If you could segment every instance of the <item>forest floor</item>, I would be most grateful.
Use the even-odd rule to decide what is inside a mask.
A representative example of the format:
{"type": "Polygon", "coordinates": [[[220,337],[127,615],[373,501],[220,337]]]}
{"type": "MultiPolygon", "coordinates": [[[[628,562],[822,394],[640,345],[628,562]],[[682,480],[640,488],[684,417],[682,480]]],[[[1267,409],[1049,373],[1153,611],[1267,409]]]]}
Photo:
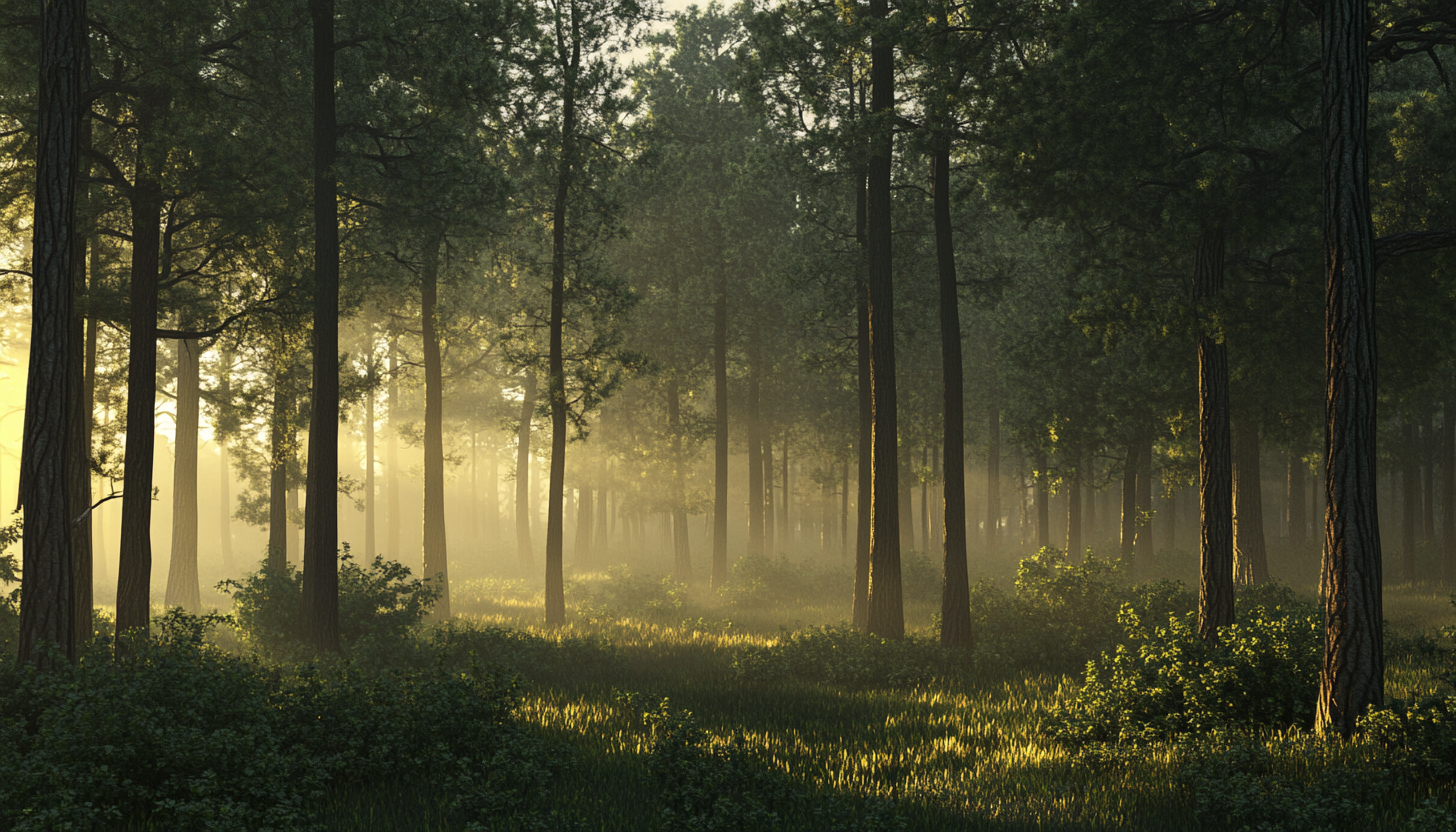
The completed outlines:
{"type": "MultiPolygon", "coordinates": [[[[660,787],[648,767],[652,738],[638,711],[623,706],[623,692],[690,712],[711,738],[724,744],[736,741],[754,763],[812,794],[858,806],[867,795],[890,799],[898,819],[883,828],[918,830],[1166,830],[1199,828],[1192,818],[1195,799],[1178,773],[1187,748],[1171,741],[1094,754],[1072,750],[1052,739],[1045,729],[1052,707],[1075,693],[1080,676],[1030,672],[959,678],[896,689],[867,689],[827,684],[743,679],[733,661],[745,646],[770,644],[789,631],[844,622],[843,605],[769,606],[751,610],[715,608],[695,596],[689,608],[703,618],[664,624],[662,611],[641,618],[588,610],[562,631],[542,628],[538,593],[523,582],[479,580],[457,583],[455,614],[482,626],[528,631],[547,639],[573,639],[598,647],[606,659],[524,670],[529,680],[519,715],[549,737],[569,747],[568,764],[551,790],[553,805],[591,830],[643,830],[661,827],[660,787]]],[[[1323,771],[1372,761],[1380,753],[1372,743],[1324,743],[1303,731],[1264,735],[1272,773],[1313,780],[1323,771]]],[[[327,825],[336,829],[449,829],[395,794],[337,795],[327,825]]],[[[1386,590],[1386,616],[1403,634],[1432,633],[1456,622],[1450,596],[1438,588],[1404,585],[1386,590]]],[[[1407,698],[1434,693],[1445,659],[1394,659],[1386,670],[1387,697],[1407,698]]],[[[1382,798],[1361,830],[1405,830],[1413,808],[1429,796],[1449,803],[1456,790],[1400,789],[1382,798]]],[[[870,829],[827,822],[806,807],[804,817],[782,817],[783,829],[870,829]]],[[[928,636],[934,605],[921,601],[907,604],[907,622],[928,636]]]]}

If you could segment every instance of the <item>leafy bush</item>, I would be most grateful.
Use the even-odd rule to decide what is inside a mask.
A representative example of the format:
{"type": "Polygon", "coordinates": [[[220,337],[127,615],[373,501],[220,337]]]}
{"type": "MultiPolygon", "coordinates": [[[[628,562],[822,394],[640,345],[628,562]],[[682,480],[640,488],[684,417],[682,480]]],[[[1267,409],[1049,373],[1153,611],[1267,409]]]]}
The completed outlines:
{"type": "Polygon", "coordinates": [[[678,621],[683,617],[688,588],[669,576],[655,577],[634,574],[631,569],[623,565],[609,567],[606,580],[580,586],[581,597],[577,604],[578,613],[588,622],[614,621],[623,618],[638,618],[661,623],[678,621]]]}
{"type": "Polygon", "coordinates": [[[889,687],[912,686],[952,674],[963,662],[963,655],[940,647],[934,640],[912,636],[900,641],[891,641],[845,627],[819,627],[782,635],[777,643],[762,647],[752,646],[741,649],[733,660],[733,667],[741,678],[757,680],[795,680],[827,683],[852,687],[889,687]]]}
{"type": "Polygon", "coordinates": [[[1456,772],[1456,695],[1438,695],[1407,702],[1392,700],[1386,708],[1372,712],[1361,720],[1361,728],[1373,739],[1381,744],[1387,765],[1407,776],[1422,779],[1449,780],[1456,772]]]}
{"type": "Polygon", "coordinates": [[[1013,668],[1070,673],[1122,640],[1123,630],[1118,621],[1119,608],[1128,603],[1141,617],[1161,620],[1171,613],[1191,610],[1194,596],[1179,583],[1166,581],[1131,586],[1121,579],[1121,563],[1102,559],[1089,552],[1083,563],[1071,564],[1062,550],[1046,546],[1019,564],[1014,595],[1009,596],[984,579],[971,587],[971,610],[976,641],[975,664],[986,669],[1013,668]]]}
{"type": "Polygon", "coordinates": [[[14,586],[8,593],[0,594],[0,653],[15,649],[19,635],[20,565],[18,559],[10,550],[21,538],[21,520],[16,520],[10,524],[0,528],[0,587],[14,586]]]}
{"type": "MultiPolygon", "coordinates": [[[[1195,817],[1219,829],[1254,830],[1261,832],[1334,832],[1373,818],[1375,803],[1390,785],[1389,778],[1376,771],[1335,766],[1322,768],[1318,759],[1304,759],[1302,768],[1316,768],[1320,773],[1311,780],[1279,775],[1269,748],[1245,739],[1227,743],[1217,738],[1204,745],[1192,746],[1177,780],[1191,794],[1195,817]]],[[[1300,749],[1307,758],[1317,757],[1318,752],[1308,747],[1300,749]]]]}
{"type": "MultiPolygon", "coordinates": [[[[361,654],[384,666],[390,662],[379,654],[410,649],[406,637],[417,629],[439,595],[439,587],[411,577],[409,568],[377,555],[367,568],[354,562],[346,545],[340,557],[339,580],[339,613],[340,643],[346,654],[361,654]]],[[[303,660],[314,651],[303,642],[301,628],[302,572],[288,564],[282,571],[262,569],[240,580],[223,580],[217,587],[234,598],[234,616],[244,642],[268,657],[283,661],[303,660]]]]}
{"type": "Polygon", "coordinates": [[[732,565],[728,581],[718,589],[719,596],[727,606],[741,609],[760,608],[775,605],[800,606],[817,603],[828,597],[848,598],[853,588],[853,575],[842,569],[836,570],[817,569],[803,563],[796,563],[784,557],[747,556],[739,559],[732,565]]]}
{"type": "Polygon", "coordinates": [[[601,637],[576,637],[559,634],[547,637],[520,630],[491,627],[479,627],[466,622],[450,621],[432,627],[425,631],[415,664],[422,666],[427,662],[442,661],[453,667],[467,666],[472,660],[489,661],[532,679],[561,679],[574,678],[609,667],[618,660],[620,653],[614,645],[601,637]]]}
{"type": "Polygon", "coordinates": [[[128,656],[114,661],[97,649],[78,662],[43,674],[8,664],[0,669],[0,830],[87,829],[141,821],[162,829],[310,829],[310,811],[327,789],[353,784],[420,781],[440,783],[454,814],[462,818],[521,811],[537,800],[557,763],[539,742],[512,722],[518,696],[513,678],[475,668],[467,675],[442,671],[364,676],[345,665],[284,670],[226,654],[202,643],[209,621],[172,610],[160,622],[155,640],[133,642],[128,656]]]}
{"type": "Polygon", "coordinates": [[[1230,726],[1300,727],[1313,722],[1321,644],[1318,612],[1294,601],[1288,590],[1267,590],[1239,613],[1238,622],[1220,630],[1218,647],[1212,649],[1198,636],[1194,614],[1169,616],[1167,626],[1148,627],[1131,605],[1124,605],[1119,616],[1128,641],[1088,665],[1084,684],[1070,703],[1056,710],[1055,735],[1071,743],[1137,741],[1230,726]],[[1269,601],[1284,602],[1275,606],[1264,606],[1269,601]]]}

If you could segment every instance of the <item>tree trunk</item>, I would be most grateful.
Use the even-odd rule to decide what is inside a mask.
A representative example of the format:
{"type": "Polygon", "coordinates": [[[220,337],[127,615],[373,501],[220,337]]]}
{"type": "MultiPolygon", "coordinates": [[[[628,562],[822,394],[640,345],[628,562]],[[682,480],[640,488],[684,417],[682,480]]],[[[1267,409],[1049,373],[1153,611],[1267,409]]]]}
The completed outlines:
{"type": "Polygon", "coordinates": [[[1448,381],[1447,393],[1443,404],[1442,427],[1442,518],[1441,550],[1443,554],[1441,574],[1448,585],[1456,580],[1456,394],[1451,389],[1448,381]]]}
{"type": "Polygon", "coordinates": [[[177,367],[175,453],[174,459],[171,558],[169,564],[165,601],[167,607],[179,606],[194,614],[200,611],[200,593],[198,569],[198,445],[200,390],[200,344],[195,340],[177,340],[175,344],[177,367]]]}
{"type": "MultiPolygon", "coordinates": [[[[898,433],[894,322],[894,301],[891,206],[893,135],[889,122],[884,122],[873,139],[869,161],[867,205],[867,233],[869,270],[871,371],[873,410],[873,498],[871,525],[867,630],[872,634],[895,640],[903,639],[904,624],[900,558],[898,433]]],[[[889,35],[877,27],[871,38],[871,113],[891,116],[894,109],[894,49],[889,35]]],[[[869,16],[882,23],[888,16],[888,0],[869,0],[869,16]]]]}
{"type": "Polygon", "coordinates": [[[552,221],[552,263],[548,358],[548,395],[552,428],[546,537],[545,614],[548,627],[565,624],[563,564],[563,502],[565,483],[565,452],[568,428],[563,343],[566,262],[567,214],[574,163],[577,83],[580,69],[580,42],[575,4],[569,2],[570,56],[563,54],[565,45],[559,13],[556,21],[558,58],[563,60],[562,104],[560,154],[552,221]]]}
{"type": "MultiPolygon", "coordinates": [[[[213,424],[214,439],[219,449],[219,537],[221,558],[224,575],[230,577],[235,574],[231,530],[231,498],[230,491],[231,481],[227,435],[220,424],[213,424]]],[[[231,379],[234,355],[225,348],[221,360],[218,384],[218,398],[223,408],[232,404],[231,379]]]]}
{"type": "Polygon", "coordinates": [[[1289,532],[1288,536],[1291,548],[1301,551],[1307,544],[1305,478],[1302,460],[1292,450],[1287,457],[1286,492],[1286,522],[1289,532]]]}
{"type": "Polygon", "coordinates": [[[1050,522],[1049,491],[1047,479],[1049,475],[1048,460],[1045,450],[1037,450],[1034,457],[1035,471],[1033,481],[1036,521],[1036,539],[1038,549],[1050,546],[1050,522]]]}
{"type": "Polygon", "coordinates": [[[789,431],[786,424],[783,433],[783,441],[781,459],[782,488],[781,511],[779,526],[779,533],[780,545],[787,550],[795,543],[791,521],[792,494],[790,476],[789,449],[789,431]]]}
{"type": "Polygon", "coordinates": [[[986,477],[987,489],[986,540],[988,556],[993,556],[999,552],[1000,543],[999,526],[1002,512],[1000,494],[1001,477],[1000,468],[1000,452],[1001,448],[999,407],[993,400],[989,406],[987,452],[987,472],[986,477]]]}
{"type": "MultiPolygon", "coordinates": [[[[610,511],[610,497],[611,493],[609,489],[600,489],[598,495],[600,503],[595,509],[595,536],[593,549],[597,563],[604,564],[609,562],[609,549],[608,518],[610,511]]],[[[686,518],[686,512],[684,508],[682,530],[685,546],[687,533],[686,518]]]]}
{"type": "Polygon", "coordinates": [[[18,650],[19,661],[45,670],[53,664],[46,652],[49,645],[59,646],[68,660],[74,660],[78,628],[90,629],[75,618],[71,467],[74,460],[74,428],[81,423],[81,380],[74,375],[74,294],[77,180],[84,104],[82,98],[87,56],[85,0],[50,0],[41,9],[39,72],[40,111],[32,243],[32,322],[20,482],[20,501],[25,507],[22,558],[22,598],[18,650]]]}
{"type": "Polygon", "coordinates": [[[942,446],[944,481],[943,506],[941,626],[940,640],[943,647],[969,650],[973,644],[969,604],[964,469],[964,403],[961,328],[950,208],[949,141],[947,137],[932,156],[932,191],[937,263],[943,421],[942,446]]]}
{"type": "Polygon", "coordinates": [[[338,425],[339,403],[338,332],[339,306],[339,254],[336,175],[333,168],[335,152],[334,0],[310,0],[313,29],[314,249],[313,360],[312,401],[309,434],[303,562],[302,624],[307,642],[319,652],[339,651],[337,532],[338,425]]]}
{"type": "Polygon", "coordinates": [[[1266,545],[1263,523],[1260,453],[1258,423],[1244,417],[1238,424],[1234,461],[1234,577],[1236,585],[1253,585],[1268,581],[1266,545]]]}
{"type": "Polygon", "coordinates": [[[841,465],[841,485],[840,494],[841,504],[840,527],[840,554],[842,560],[847,559],[849,551],[849,512],[850,508],[849,493],[849,464],[847,460],[841,465]]]}
{"type": "Polygon", "coordinates": [[[758,347],[750,345],[748,352],[749,369],[746,431],[748,435],[747,459],[748,467],[747,526],[747,554],[751,557],[764,555],[763,459],[762,454],[763,431],[760,421],[759,403],[761,359],[758,347]]]}
{"type": "Polygon", "coordinates": [[[1434,406],[1428,402],[1424,407],[1424,423],[1421,430],[1422,434],[1421,449],[1422,469],[1422,525],[1421,542],[1429,544],[1434,540],[1435,513],[1434,472],[1436,466],[1437,446],[1434,437],[1434,406]]]}
{"type": "Polygon", "coordinates": [[[1145,565],[1151,562],[1155,553],[1153,543],[1152,463],[1153,441],[1150,436],[1143,439],[1138,455],[1137,486],[1136,536],[1134,546],[1135,552],[1134,561],[1145,565]]]}
{"type": "MultiPolygon", "coordinates": [[[[288,463],[288,468],[290,472],[288,489],[286,489],[287,547],[289,561],[302,567],[300,560],[300,539],[302,530],[297,521],[301,511],[299,491],[297,487],[297,476],[292,472],[296,464],[296,457],[290,456],[288,463]]],[[[289,443],[290,447],[297,447],[297,435],[295,430],[290,437],[289,443]]]]}
{"type": "Polygon", "coordinates": [[[267,553],[267,568],[279,574],[286,568],[290,530],[287,508],[288,476],[288,461],[292,455],[290,421],[292,417],[291,381],[285,377],[285,363],[288,359],[282,356],[280,347],[280,354],[275,360],[270,437],[269,539],[267,553]]]}
{"type": "Polygon", "coordinates": [[[727,300],[728,286],[726,269],[720,266],[717,275],[716,296],[714,304],[714,327],[713,344],[715,412],[714,455],[714,501],[712,559],[710,567],[710,588],[717,589],[727,582],[728,476],[728,438],[727,331],[727,300]]]}
{"type": "Polygon", "coordinates": [[[579,570],[589,569],[592,564],[592,536],[594,528],[594,505],[592,489],[587,485],[578,489],[579,496],[576,517],[576,535],[574,551],[575,567],[579,570]]]}
{"type": "MultiPolygon", "coordinates": [[[[676,375],[667,381],[667,428],[672,437],[672,573],[674,578],[683,584],[693,580],[693,563],[691,554],[688,549],[688,525],[687,486],[683,469],[688,463],[683,457],[682,431],[682,403],[676,375]]],[[[673,294],[677,295],[677,281],[675,277],[672,282],[673,294]]]]}
{"type": "Polygon", "coordinates": [[[397,339],[391,336],[387,359],[388,383],[387,387],[388,417],[386,425],[386,481],[385,486],[387,556],[396,561],[401,558],[401,545],[400,538],[402,523],[399,487],[398,439],[399,425],[399,416],[403,409],[399,391],[397,339]]]}
{"type": "Polygon", "coordinates": [[[365,542],[364,553],[367,561],[379,554],[376,536],[376,501],[375,445],[376,405],[376,393],[372,388],[365,393],[365,407],[363,429],[365,444],[365,472],[364,481],[365,503],[365,542]]]}
{"type": "Polygon", "coordinates": [[[1408,582],[1416,580],[1416,552],[1420,507],[1419,479],[1420,473],[1416,457],[1416,427],[1407,414],[1402,414],[1401,483],[1402,512],[1401,557],[1403,578],[1408,582]]]}
{"type": "Polygon", "coordinates": [[[1366,142],[1369,72],[1367,52],[1368,10],[1367,0],[1326,0],[1321,9],[1322,56],[1324,73],[1323,218],[1328,281],[1326,315],[1327,406],[1326,411],[1326,541],[1322,583],[1325,587],[1325,644],[1316,725],[1323,732],[1350,736],[1360,716],[1383,705],[1383,622],[1381,556],[1376,496],[1376,363],[1373,242],[1366,142]]]}
{"type": "Polygon", "coordinates": [[[1064,479],[1067,489],[1067,550],[1069,559],[1080,558],[1084,555],[1082,516],[1081,461],[1077,460],[1074,468],[1068,472],[1064,479]]]}
{"type": "Polygon", "coordinates": [[[1134,440],[1127,445],[1122,481],[1121,522],[1121,556],[1125,564],[1125,569],[1130,576],[1133,572],[1135,563],[1135,544],[1137,524],[1137,474],[1141,444],[1134,440]]]}
{"type": "MultiPolygon", "coordinates": [[[[96,318],[94,312],[87,314],[85,308],[93,305],[87,290],[86,258],[88,236],[77,227],[73,234],[72,287],[72,308],[68,335],[70,339],[69,371],[76,402],[67,425],[69,436],[66,451],[68,478],[68,515],[73,518],[71,549],[72,564],[73,656],[78,655],[93,635],[94,579],[92,539],[91,445],[94,400],[96,344],[96,318]]],[[[91,120],[85,117],[81,123],[81,145],[89,149],[91,142],[91,120]]],[[[77,196],[78,210],[87,212],[91,201],[89,186],[79,190],[77,196]]],[[[77,170],[79,176],[90,178],[89,164],[81,163],[77,170]]],[[[92,248],[96,248],[99,237],[93,237],[92,248]]]]}
{"type": "Polygon", "coordinates": [[[136,170],[131,199],[132,240],[126,434],[124,464],[123,511],[116,605],[116,632],[119,638],[133,629],[148,635],[150,613],[152,470],[155,441],[155,412],[157,293],[162,195],[158,178],[164,151],[152,143],[166,102],[161,93],[149,88],[143,92],[137,111],[138,148],[136,170]]]}
{"type": "Polygon", "coordinates": [[[515,521],[518,562],[524,575],[534,571],[530,489],[530,459],[531,427],[534,414],[537,383],[535,374],[528,370],[524,375],[521,409],[517,433],[517,456],[515,490],[515,521]]]}
{"type": "Polygon", "coordinates": [[[774,492],[774,476],[773,433],[769,420],[765,415],[761,422],[762,451],[764,494],[764,513],[763,520],[765,553],[771,557],[777,552],[776,543],[776,504],[774,492]]]}
{"type": "Polygon", "coordinates": [[[438,333],[438,277],[440,253],[443,235],[437,231],[428,235],[421,272],[422,290],[422,332],[425,384],[425,403],[423,449],[424,462],[422,547],[423,551],[422,573],[424,581],[435,582],[440,593],[432,611],[432,618],[447,621],[451,616],[445,507],[443,430],[443,375],[441,349],[438,333]]]}
{"type": "Polygon", "coordinates": [[[857,516],[855,570],[852,611],[852,621],[856,628],[868,628],[871,522],[873,499],[873,390],[871,374],[870,317],[870,300],[867,274],[868,262],[867,213],[867,176],[862,174],[858,180],[856,207],[856,235],[861,258],[858,284],[856,288],[856,327],[858,428],[857,445],[857,516]]]}
{"type": "MultiPolygon", "coordinates": [[[[1199,372],[1200,560],[1199,633],[1206,642],[1216,645],[1219,628],[1234,623],[1232,466],[1229,415],[1227,348],[1201,327],[1197,338],[1199,372]]],[[[1222,291],[1224,278],[1224,236],[1221,228],[1210,228],[1202,233],[1196,246],[1193,285],[1194,302],[1200,306],[1211,301],[1222,291]]]]}

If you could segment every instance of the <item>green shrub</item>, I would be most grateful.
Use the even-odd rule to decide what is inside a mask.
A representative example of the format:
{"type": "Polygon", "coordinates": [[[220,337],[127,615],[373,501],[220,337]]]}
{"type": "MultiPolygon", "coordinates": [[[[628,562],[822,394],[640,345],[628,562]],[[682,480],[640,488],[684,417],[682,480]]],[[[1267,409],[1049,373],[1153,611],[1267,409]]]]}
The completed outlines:
{"type": "Polygon", "coordinates": [[[615,621],[622,618],[635,618],[662,623],[676,623],[684,616],[688,587],[669,576],[655,577],[635,574],[625,564],[609,567],[606,580],[578,585],[581,596],[577,603],[578,614],[588,622],[615,621]]]}
{"type": "Polygon", "coordinates": [[[740,678],[755,680],[792,680],[827,683],[849,687],[900,687],[917,685],[954,674],[965,658],[955,651],[946,650],[933,640],[912,635],[901,641],[892,641],[845,627],[830,626],[782,634],[777,643],[762,647],[752,646],[741,649],[733,659],[733,668],[740,678]]]}
{"type": "Polygon", "coordinates": [[[1384,709],[1373,711],[1361,720],[1360,725],[1367,735],[1381,744],[1386,764],[1405,775],[1419,779],[1449,780],[1456,772],[1456,695],[1437,695],[1423,698],[1410,702],[1392,699],[1384,709]]]}
{"type": "MultiPolygon", "coordinates": [[[[1218,647],[1212,649],[1199,637],[1194,614],[1169,616],[1166,626],[1148,627],[1131,605],[1124,605],[1119,617],[1128,641],[1088,664],[1084,683],[1071,702],[1055,710],[1055,735],[1070,743],[1138,741],[1231,726],[1262,726],[1279,728],[1312,724],[1317,688],[1321,645],[1319,616],[1313,608],[1293,602],[1291,606],[1244,605],[1236,623],[1220,630],[1218,647]]],[[[1269,599],[1291,604],[1292,594],[1268,591],[1269,599]]]]}
{"type": "MultiPolygon", "coordinates": [[[[407,637],[418,628],[439,595],[439,587],[411,577],[409,568],[377,555],[366,568],[353,561],[346,544],[339,559],[339,616],[340,642],[346,654],[357,654],[374,665],[389,666],[392,652],[407,652],[412,648],[407,637]]],[[[237,627],[244,643],[274,660],[295,661],[311,657],[313,650],[303,641],[301,629],[302,573],[290,564],[280,571],[263,568],[239,581],[229,579],[218,584],[220,590],[232,596],[237,627]]]]}
{"type": "Polygon", "coordinates": [[[793,562],[784,557],[747,556],[739,559],[732,564],[728,581],[716,591],[726,605],[740,609],[762,608],[775,605],[802,606],[821,602],[825,597],[848,598],[853,588],[853,575],[845,570],[816,569],[806,564],[793,562]]]}
{"type": "Polygon", "coordinates": [[[127,658],[112,660],[96,646],[78,662],[44,674],[6,664],[0,671],[0,830],[90,829],[142,822],[161,829],[311,829],[311,812],[327,789],[382,783],[416,782],[435,784],[448,799],[448,810],[461,819],[530,812],[559,763],[537,739],[516,725],[512,716],[519,697],[514,678],[473,666],[467,674],[446,673],[441,664],[426,672],[365,675],[346,663],[285,670],[223,653],[202,643],[205,629],[218,618],[200,619],[172,609],[158,622],[157,638],[132,642],[127,658]]]}
{"type": "Polygon", "coordinates": [[[19,633],[20,565],[17,557],[9,550],[20,540],[21,530],[21,520],[16,520],[10,524],[0,528],[0,588],[12,586],[9,592],[0,595],[0,655],[15,650],[19,633]]]}

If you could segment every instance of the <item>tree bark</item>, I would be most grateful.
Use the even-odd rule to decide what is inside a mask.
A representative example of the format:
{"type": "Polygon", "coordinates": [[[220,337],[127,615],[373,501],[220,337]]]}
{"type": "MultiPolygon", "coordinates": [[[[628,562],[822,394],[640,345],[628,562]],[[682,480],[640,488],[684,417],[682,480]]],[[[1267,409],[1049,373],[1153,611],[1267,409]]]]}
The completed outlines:
{"type": "Polygon", "coordinates": [[[1442,509],[1441,513],[1442,529],[1441,540],[1442,562],[1441,574],[1448,585],[1456,580],[1456,392],[1452,392],[1449,380],[1442,415],[1442,509]]]}
{"type": "Polygon", "coordinates": [[[728,290],[727,271],[720,265],[718,269],[714,313],[714,327],[713,344],[715,412],[714,457],[714,501],[712,559],[710,567],[710,588],[717,589],[726,583],[728,575],[727,560],[728,498],[728,441],[729,437],[727,367],[727,298],[728,290]]]}
{"type": "Polygon", "coordinates": [[[376,488],[375,459],[376,391],[371,388],[365,393],[365,401],[363,430],[365,443],[365,472],[364,481],[365,503],[365,548],[365,559],[371,559],[378,554],[376,532],[376,488]]]}
{"type": "Polygon", "coordinates": [[[746,430],[748,437],[747,459],[748,467],[747,526],[747,554],[751,557],[764,555],[763,454],[762,450],[763,434],[760,418],[759,405],[761,358],[758,348],[751,344],[748,350],[749,371],[746,430]]]}
{"type": "Polygon", "coordinates": [[[1402,445],[1401,450],[1401,551],[1402,577],[1409,583],[1416,579],[1416,554],[1420,507],[1419,466],[1415,459],[1417,451],[1416,427],[1407,414],[1401,414],[1402,445]]]}
{"type": "Polygon", "coordinates": [[[943,647],[968,650],[974,645],[969,605],[964,468],[964,399],[962,353],[958,289],[951,220],[948,137],[932,156],[932,194],[938,278],[940,345],[942,368],[942,448],[944,484],[943,502],[941,630],[940,640],[943,647]]]}
{"type": "MultiPolygon", "coordinates": [[[[884,120],[873,139],[869,162],[867,204],[868,280],[870,299],[870,339],[873,412],[873,501],[871,515],[867,629],[873,635],[896,640],[904,638],[904,624],[900,558],[898,431],[894,320],[894,298],[891,218],[893,134],[890,122],[884,120]]],[[[871,37],[871,115],[892,118],[894,107],[894,47],[882,24],[888,17],[888,0],[869,0],[869,15],[878,25],[871,37]]]]}
{"type": "Polygon", "coordinates": [[[1137,527],[1137,475],[1141,446],[1139,442],[1133,441],[1127,445],[1122,481],[1121,522],[1121,534],[1120,538],[1121,554],[1127,573],[1133,574],[1135,561],[1135,544],[1137,527]]]}
{"type": "Polygon", "coordinates": [[[175,346],[177,363],[176,416],[171,553],[164,604],[169,607],[178,606],[194,614],[200,611],[200,593],[198,569],[198,443],[200,396],[200,343],[195,340],[177,340],[175,346]]]}
{"type": "Polygon", "coordinates": [[[388,420],[386,426],[386,478],[385,489],[387,521],[386,525],[387,553],[389,558],[397,561],[401,556],[400,536],[402,524],[399,484],[398,442],[399,416],[403,409],[398,384],[398,362],[397,339],[390,338],[387,362],[388,378],[387,394],[388,408],[388,420]]]}
{"type": "Polygon", "coordinates": [[[518,562],[524,574],[530,574],[534,569],[532,534],[530,490],[530,459],[531,427],[534,414],[537,383],[534,372],[527,371],[524,376],[521,412],[517,433],[517,456],[515,490],[515,521],[518,562]]]}
{"type": "Polygon", "coordinates": [[[1234,577],[1236,585],[1246,586],[1263,583],[1268,580],[1267,554],[1263,520],[1259,432],[1258,422],[1243,417],[1239,422],[1235,438],[1234,475],[1234,577]]]}
{"type": "Polygon", "coordinates": [[[765,553],[771,557],[777,552],[776,541],[776,508],[774,478],[773,432],[770,419],[761,413],[760,432],[762,439],[762,451],[764,495],[764,507],[763,520],[765,553]]]}
{"type": "Polygon", "coordinates": [[[438,331],[438,279],[440,251],[444,236],[436,231],[428,235],[421,272],[422,286],[422,334],[425,378],[423,518],[423,579],[428,582],[435,582],[440,593],[432,611],[432,618],[448,620],[451,614],[445,508],[443,429],[443,375],[441,349],[438,331]]]}
{"type": "Polygon", "coordinates": [[[858,177],[856,208],[856,234],[861,258],[857,272],[856,301],[857,400],[858,407],[856,540],[852,620],[855,627],[863,629],[868,627],[868,609],[872,504],[873,500],[873,391],[871,375],[870,316],[869,287],[867,277],[868,262],[867,221],[867,174],[858,177]]]}
{"type": "Polygon", "coordinates": [[[292,418],[291,379],[286,378],[286,359],[280,346],[275,362],[270,435],[269,536],[267,554],[267,569],[281,574],[286,569],[290,531],[287,507],[288,477],[288,462],[292,456],[292,433],[289,423],[292,418]]]}
{"type": "MultiPolygon", "coordinates": [[[[78,225],[73,235],[72,285],[73,301],[69,330],[70,346],[69,377],[77,403],[67,423],[69,437],[66,452],[68,478],[68,515],[73,518],[71,549],[72,565],[73,655],[78,655],[93,635],[94,583],[92,539],[91,441],[94,412],[94,381],[96,350],[96,317],[85,309],[93,304],[87,292],[86,256],[87,236],[78,225]]],[[[89,185],[77,192],[78,212],[87,212],[91,201],[89,185]]],[[[91,120],[82,118],[80,142],[89,149],[91,142],[91,120]]],[[[77,168],[78,175],[90,178],[89,165],[83,162],[77,168]]],[[[97,235],[91,242],[94,249],[100,240],[97,235]]]]}
{"type": "Polygon", "coordinates": [[[131,194],[132,240],[126,436],[124,458],[123,510],[116,604],[116,632],[119,638],[133,630],[148,635],[150,614],[152,471],[155,440],[156,331],[162,191],[158,178],[165,151],[153,144],[166,102],[161,92],[149,87],[142,92],[136,113],[138,142],[136,172],[131,194]]]}
{"type": "Polygon", "coordinates": [[[563,343],[566,261],[567,215],[574,165],[577,120],[576,100],[581,44],[576,6],[573,2],[566,4],[571,20],[562,22],[559,13],[555,21],[558,56],[563,62],[561,134],[555,199],[552,215],[552,265],[548,346],[548,396],[552,429],[546,533],[545,616],[548,627],[565,624],[563,562],[563,502],[565,483],[565,453],[568,425],[563,343]],[[569,59],[566,53],[568,41],[563,25],[569,26],[569,59]]]}
{"type": "Polygon", "coordinates": [[[336,173],[332,170],[335,152],[334,0],[310,0],[313,40],[314,240],[313,347],[312,405],[309,433],[303,561],[302,621],[306,640],[317,652],[337,652],[339,648],[337,533],[338,423],[339,406],[338,337],[339,299],[339,253],[336,173]]]}
{"type": "MultiPolygon", "coordinates": [[[[1199,395],[1200,552],[1199,628],[1200,636],[1210,644],[1217,644],[1218,629],[1234,622],[1232,471],[1227,352],[1226,346],[1201,327],[1197,336],[1199,395]]],[[[1224,279],[1224,236],[1221,228],[1209,228],[1201,234],[1196,247],[1193,286],[1194,304],[1209,302],[1222,292],[1224,279]]]]}
{"type": "Polygon", "coordinates": [[[789,446],[789,431],[786,424],[783,431],[782,453],[780,457],[782,490],[781,511],[778,536],[782,547],[786,549],[792,546],[794,542],[794,537],[791,522],[792,491],[790,477],[789,446]]]}
{"type": "Polygon", "coordinates": [[[1360,716],[1383,705],[1383,622],[1381,554],[1376,496],[1376,363],[1373,244],[1366,142],[1369,76],[1366,44],[1369,20],[1367,0],[1326,0],[1321,9],[1323,80],[1323,216],[1328,282],[1326,299],[1326,495],[1326,540],[1322,582],[1325,588],[1325,642],[1316,723],[1321,732],[1351,736],[1360,716]]]}
{"type": "MultiPolygon", "coordinates": [[[[667,404],[673,468],[671,481],[672,495],[674,578],[681,583],[691,582],[692,572],[688,536],[684,469],[687,463],[683,456],[680,391],[676,376],[669,380],[667,390],[667,404]]],[[[676,295],[676,282],[674,278],[673,287],[676,295]]]]}
{"type": "Polygon", "coordinates": [[[39,68],[40,110],[32,246],[32,317],[19,497],[25,509],[22,548],[22,598],[18,650],[19,661],[44,669],[53,665],[47,647],[57,645],[68,660],[74,660],[79,622],[75,616],[72,493],[69,467],[75,454],[73,429],[81,417],[80,379],[74,376],[75,240],[78,233],[76,203],[86,61],[86,6],[84,0],[49,0],[41,11],[39,68]]]}

